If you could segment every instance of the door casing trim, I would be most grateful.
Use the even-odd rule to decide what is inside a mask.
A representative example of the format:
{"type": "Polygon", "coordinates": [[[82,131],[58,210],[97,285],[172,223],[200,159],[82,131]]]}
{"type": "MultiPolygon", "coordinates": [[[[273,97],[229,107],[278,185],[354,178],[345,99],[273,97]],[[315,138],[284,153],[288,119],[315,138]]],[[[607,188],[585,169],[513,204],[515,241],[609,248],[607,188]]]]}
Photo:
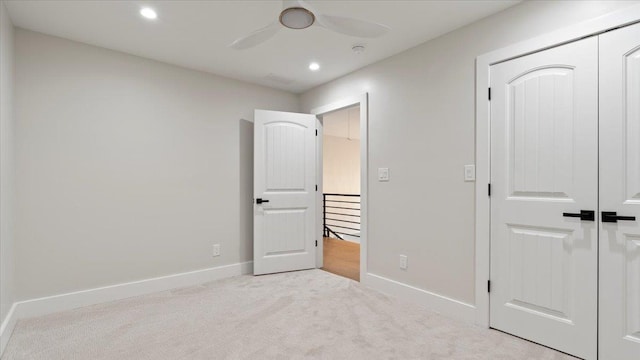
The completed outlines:
{"type": "MultiPolygon", "coordinates": [[[[358,95],[344,98],[332,103],[312,109],[310,113],[320,118],[324,115],[333,112],[350,107],[359,105],[360,109],[360,189],[361,196],[360,253],[360,282],[365,285],[367,281],[367,261],[368,225],[368,93],[358,95]]],[[[318,164],[318,169],[317,173],[319,188],[318,193],[320,197],[317,206],[319,212],[317,229],[319,238],[318,245],[316,252],[316,265],[319,269],[323,264],[323,252],[321,206],[322,207],[321,197],[322,195],[322,164],[318,164]]],[[[317,141],[320,145],[315,148],[322,150],[322,141],[317,141]]],[[[322,136],[321,131],[318,136],[322,136]]]]}
{"type": "Polygon", "coordinates": [[[489,294],[487,290],[487,283],[490,279],[490,200],[487,189],[490,183],[490,102],[488,98],[488,90],[490,86],[490,67],[495,64],[579,40],[586,37],[593,36],[618,28],[640,22],[640,5],[634,5],[627,8],[584,22],[483,54],[476,58],[476,142],[475,155],[476,171],[475,205],[476,215],[475,238],[475,292],[476,324],[486,327],[490,326],[490,313],[489,294]]]}

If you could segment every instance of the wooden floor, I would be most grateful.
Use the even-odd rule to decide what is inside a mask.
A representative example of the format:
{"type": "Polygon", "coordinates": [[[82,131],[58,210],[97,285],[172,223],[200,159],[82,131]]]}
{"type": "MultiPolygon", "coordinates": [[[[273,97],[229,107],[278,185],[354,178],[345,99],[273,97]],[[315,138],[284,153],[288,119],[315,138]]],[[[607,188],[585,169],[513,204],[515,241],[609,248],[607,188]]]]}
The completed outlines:
{"type": "Polygon", "coordinates": [[[325,237],[323,241],[324,243],[324,265],[322,269],[331,273],[352,279],[356,281],[360,280],[360,244],[348,241],[325,237]]]}

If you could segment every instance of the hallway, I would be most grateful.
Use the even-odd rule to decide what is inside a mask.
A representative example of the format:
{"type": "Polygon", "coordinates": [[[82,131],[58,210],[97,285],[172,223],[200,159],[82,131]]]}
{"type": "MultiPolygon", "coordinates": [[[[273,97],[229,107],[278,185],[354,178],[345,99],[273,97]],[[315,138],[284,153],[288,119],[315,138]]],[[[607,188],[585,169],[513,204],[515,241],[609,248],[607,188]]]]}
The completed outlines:
{"type": "Polygon", "coordinates": [[[360,281],[360,244],[348,241],[325,237],[324,240],[324,265],[322,269],[331,273],[352,279],[356,281],[360,281]]]}

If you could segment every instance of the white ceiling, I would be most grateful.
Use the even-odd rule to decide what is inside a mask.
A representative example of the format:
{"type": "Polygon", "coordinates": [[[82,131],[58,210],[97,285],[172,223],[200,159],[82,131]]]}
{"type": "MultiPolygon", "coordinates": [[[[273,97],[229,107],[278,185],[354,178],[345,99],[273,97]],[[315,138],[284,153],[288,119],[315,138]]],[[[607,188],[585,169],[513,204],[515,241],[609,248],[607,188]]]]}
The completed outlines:
{"type": "Polygon", "coordinates": [[[301,92],[331,80],[514,5],[520,1],[486,1],[478,0],[454,1],[308,1],[321,13],[353,17],[385,24],[392,28],[389,33],[378,39],[361,39],[338,34],[316,26],[303,30],[282,29],[275,37],[254,48],[240,51],[229,48],[229,44],[237,38],[267,25],[276,19],[282,8],[282,1],[197,1],[185,0],[163,1],[100,1],[15,0],[6,2],[11,19],[16,26],[182,66],[294,92],[301,92]],[[141,18],[138,10],[144,6],[154,7],[158,14],[158,19],[151,21],[141,18]],[[351,49],[354,44],[366,44],[366,52],[356,55],[351,49]],[[308,71],[308,63],[315,60],[322,66],[319,72],[308,71]],[[270,74],[290,80],[288,84],[266,78],[270,74]]]}
{"type": "Polygon", "coordinates": [[[327,136],[331,136],[349,139],[360,139],[360,110],[359,106],[355,106],[337,111],[323,116],[323,135],[327,136]]]}

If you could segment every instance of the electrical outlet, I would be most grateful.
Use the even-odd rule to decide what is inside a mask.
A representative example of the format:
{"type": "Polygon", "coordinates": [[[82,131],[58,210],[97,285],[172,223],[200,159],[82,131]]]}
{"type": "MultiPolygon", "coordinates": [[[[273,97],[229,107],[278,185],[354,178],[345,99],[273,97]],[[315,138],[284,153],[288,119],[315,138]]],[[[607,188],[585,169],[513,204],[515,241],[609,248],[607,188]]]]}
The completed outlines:
{"type": "Polygon", "coordinates": [[[406,270],[408,266],[408,257],[405,255],[400,255],[400,269],[406,270]]]}
{"type": "Polygon", "coordinates": [[[214,256],[215,257],[220,256],[220,244],[215,244],[213,245],[213,249],[212,256],[214,256]]]}
{"type": "Polygon", "coordinates": [[[476,179],[475,169],[475,165],[465,165],[464,168],[464,180],[467,181],[475,181],[476,179]]]}

